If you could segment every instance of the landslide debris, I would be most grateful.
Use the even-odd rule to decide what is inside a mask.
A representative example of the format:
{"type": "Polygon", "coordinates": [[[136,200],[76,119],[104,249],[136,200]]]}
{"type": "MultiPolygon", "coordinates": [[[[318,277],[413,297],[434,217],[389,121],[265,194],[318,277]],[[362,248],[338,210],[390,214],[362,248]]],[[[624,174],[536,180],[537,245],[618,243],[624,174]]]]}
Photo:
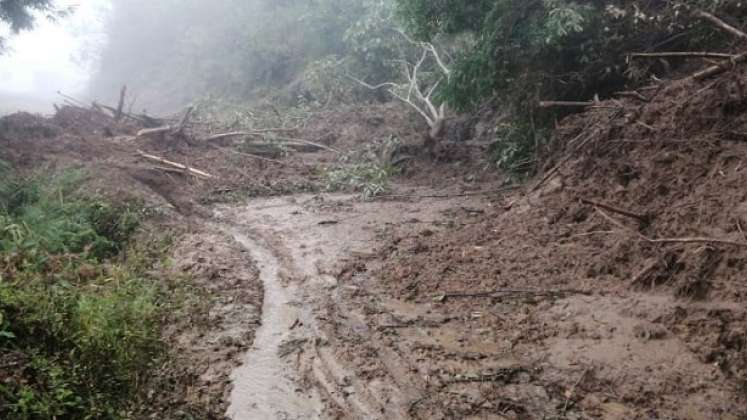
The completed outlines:
{"type": "Polygon", "coordinates": [[[643,97],[608,101],[560,123],[543,174],[528,183],[523,193],[495,198],[476,222],[462,223],[467,216],[453,216],[456,229],[389,229],[393,239],[374,257],[352,264],[348,271],[373,281],[370,294],[404,301],[457,318],[443,327],[456,333],[461,346],[500,349],[501,357],[483,349],[469,359],[447,353],[445,341],[423,349],[423,343],[399,331],[391,342],[404,354],[420,351],[408,359],[423,372],[455,371],[473,377],[498,360],[510,360],[529,371],[517,379],[475,380],[480,386],[455,385],[437,381],[429,387],[428,397],[414,405],[411,414],[417,418],[445,418],[493,413],[510,413],[507,418],[540,418],[555,415],[613,418],[740,418],[747,415],[747,337],[747,281],[747,121],[746,70],[740,69],[703,82],[687,79],[640,90],[643,97]],[[569,291],[570,295],[557,297],[556,291],[569,291]]]}

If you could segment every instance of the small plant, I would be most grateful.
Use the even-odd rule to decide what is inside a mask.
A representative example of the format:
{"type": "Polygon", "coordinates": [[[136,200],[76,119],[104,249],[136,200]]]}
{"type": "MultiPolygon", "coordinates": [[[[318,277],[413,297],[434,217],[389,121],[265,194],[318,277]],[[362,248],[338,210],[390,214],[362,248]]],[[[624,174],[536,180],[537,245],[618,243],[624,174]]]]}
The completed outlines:
{"type": "Polygon", "coordinates": [[[389,191],[389,182],[391,177],[397,174],[399,170],[396,166],[395,157],[400,145],[400,140],[393,135],[386,139],[369,145],[362,150],[350,153],[340,158],[340,166],[334,169],[325,169],[326,191],[335,191],[350,189],[360,193],[363,200],[370,200],[375,197],[389,191]]]}
{"type": "Polygon", "coordinates": [[[539,147],[545,143],[547,134],[543,131],[538,131],[529,126],[514,122],[501,123],[497,128],[496,133],[497,139],[493,146],[492,150],[498,167],[512,174],[522,176],[531,173],[535,166],[536,153],[539,147]]]}

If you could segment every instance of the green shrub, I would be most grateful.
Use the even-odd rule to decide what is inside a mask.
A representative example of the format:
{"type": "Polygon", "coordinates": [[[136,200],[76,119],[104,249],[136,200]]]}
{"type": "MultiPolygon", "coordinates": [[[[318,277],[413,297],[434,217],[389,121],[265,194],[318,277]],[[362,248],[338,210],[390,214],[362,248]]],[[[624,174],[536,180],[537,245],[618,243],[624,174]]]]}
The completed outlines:
{"type": "Polygon", "coordinates": [[[159,241],[147,241],[137,244],[130,241],[140,225],[143,215],[139,205],[130,203],[114,204],[102,198],[87,196],[78,190],[83,174],[74,172],[53,175],[41,174],[20,178],[6,172],[0,184],[0,341],[0,367],[8,358],[20,357],[19,367],[0,382],[0,418],[28,419],[47,418],[121,418],[142,380],[163,350],[160,340],[160,320],[168,304],[163,284],[150,278],[147,272],[163,253],[164,245],[159,241]]]}
{"type": "Polygon", "coordinates": [[[325,169],[323,173],[328,191],[336,191],[350,189],[360,193],[363,200],[369,200],[388,191],[390,178],[399,172],[394,159],[400,145],[399,139],[393,136],[386,139],[370,143],[363,150],[350,152],[339,159],[339,166],[325,169]]]}
{"type": "Polygon", "coordinates": [[[439,36],[472,35],[474,42],[454,57],[451,77],[436,94],[456,110],[469,111],[488,98],[497,97],[512,117],[511,125],[523,132],[531,125],[535,134],[520,140],[514,135],[507,136],[515,140],[496,139],[501,162],[517,160],[511,155],[523,155],[535,142],[536,132],[552,127],[569,109],[538,110],[540,100],[588,101],[596,96],[606,98],[630,83],[640,83],[649,78],[653,69],[660,78],[686,61],[674,60],[665,65],[658,60],[628,62],[630,52],[725,50],[732,44],[728,35],[711,24],[695,18],[692,12],[698,8],[717,13],[739,28],[747,24],[747,5],[737,0],[697,0],[686,2],[630,0],[615,0],[604,2],[588,0],[482,0],[467,2],[456,0],[396,0],[398,13],[407,30],[419,39],[429,40],[439,36]]]}

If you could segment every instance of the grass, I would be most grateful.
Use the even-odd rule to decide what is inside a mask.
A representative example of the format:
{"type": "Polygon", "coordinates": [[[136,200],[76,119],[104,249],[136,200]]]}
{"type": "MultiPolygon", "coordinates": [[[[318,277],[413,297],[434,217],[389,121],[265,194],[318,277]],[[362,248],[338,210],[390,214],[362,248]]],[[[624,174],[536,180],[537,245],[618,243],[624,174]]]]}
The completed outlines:
{"type": "Polygon", "coordinates": [[[27,419],[51,418],[64,419],[124,418],[140,384],[164,351],[160,338],[160,320],[171,304],[162,283],[148,274],[167,249],[168,241],[163,239],[134,242],[133,238],[146,214],[137,203],[114,204],[100,197],[81,194],[79,190],[84,174],[77,172],[58,174],[38,174],[27,177],[14,176],[7,168],[0,168],[0,418],[27,419]]]}
{"type": "Polygon", "coordinates": [[[352,152],[342,156],[337,167],[323,169],[322,174],[325,181],[325,190],[330,191],[338,191],[351,189],[359,193],[362,200],[370,200],[390,190],[390,179],[400,171],[393,162],[400,146],[400,141],[395,137],[388,138],[368,144],[363,150],[352,152]]]}

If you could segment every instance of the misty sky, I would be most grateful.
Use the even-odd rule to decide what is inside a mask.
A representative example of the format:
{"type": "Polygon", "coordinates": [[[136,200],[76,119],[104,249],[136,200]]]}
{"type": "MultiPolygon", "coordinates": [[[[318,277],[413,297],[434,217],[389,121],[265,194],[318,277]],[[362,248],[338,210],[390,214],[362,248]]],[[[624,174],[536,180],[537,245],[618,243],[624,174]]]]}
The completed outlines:
{"type": "Polygon", "coordinates": [[[103,41],[102,30],[102,20],[106,13],[109,0],[56,0],[58,6],[76,6],[75,14],[57,22],[51,22],[42,17],[34,29],[17,35],[11,36],[8,43],[10,50],[0,57],[0,93],[24,95],[30,95],[40,98],[53,98],[57,89],[74,94],[84,88],[95,62],[96,51],[103,41]]]}

